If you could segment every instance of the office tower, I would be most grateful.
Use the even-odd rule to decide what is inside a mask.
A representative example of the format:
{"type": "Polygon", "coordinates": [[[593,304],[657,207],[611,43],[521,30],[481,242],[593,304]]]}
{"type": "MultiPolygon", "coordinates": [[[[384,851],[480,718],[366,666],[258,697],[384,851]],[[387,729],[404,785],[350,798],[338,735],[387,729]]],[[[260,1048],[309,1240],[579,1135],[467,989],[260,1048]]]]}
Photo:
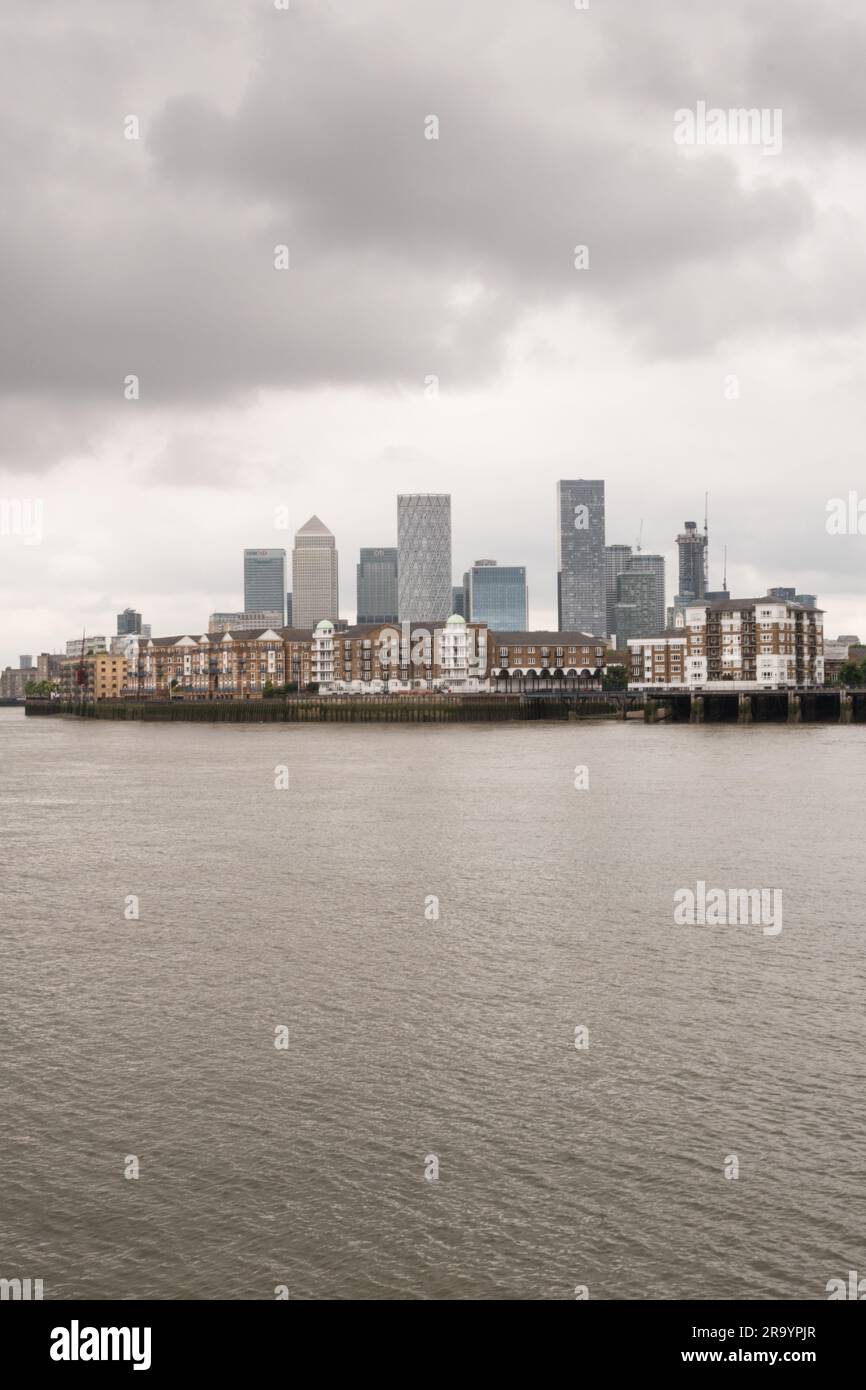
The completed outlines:
{"type": "Polygon", "coordinates": [[[19,669],[23,671],[28,671],[33,669],[33,659],[32,655],[21,655],[19,658],[19,669]]]}
{"type": "Polygon", "coordinates": [[[390,548],[361,548],[359,562],[357,566],[357,623],[395,623],[398,616],[398,552],[396,547],[390,548]]]}
{"type": "Polygon", "coordinates": [[[465,595],[464,584],[452,586],[452,614],[466,617],[465,608],[465,595]]]}
{"type": "Polygon", "coordinates": [[[806,607],[816,607],[817,601],[817,595],[799,593],[792,587],[775,587],[767,589],[767,596],[773,598],[788,602],[795,602],[806,607]]]}
{"type": "Polygon", "coordinates": [[[632,555],[632,546],[621,544],[614,544],[605,546],[605,584],[606,606],[606,632],[609,637],[615,632],[614,618],[617,599],[616,579],[618,575],[629,568],[632,555]]]}
{"type": "MultiPolygon", "coordinates": [[[[663,555],[640,552],[633,556],[630,564],[626,567],[628,572],[637,573],[650,573],[655,576],[657,601],[652,621],[653,625],[650,632],[662,633],[666,625],[665,582],[665,561],[663,555]]],[[[649,635],[643,633],[635,635],[649,635]]]]}
{"type": "Polygon", "coordinates": [[[142,617],[140,613],[129,607],[117,615],[116,636],[140,635],[142,630],[142,617]]]}
{"type": "Polygon", "coordinates": [[[707,558],[708,536],[706,526],[703,533],[698,531],[697,522],[686,520],[683,531],[676,538],[679,554],[679,586],[677,598],[682,599],[684,603],[703,598],[706,594],[707,584],[707,558]]]}
{"type": "Polygon", "coordinates": [[[400,621],[428,621],[445,620],[449,617],[452,600],[451,554],[451,495],[435,494],[398,495],[398,616],[400,621]]]}
{"type": "Polygon", "coordinates": [[[324,618],[335,623],[339,617],[338,570],[338,557],[333,534],[314,514],[296,534],[292,559],[293,627],[311,630],[324,618]]]}
{"type": "Polygon", "coordinates": [[[244,612],[260,612],[264,611],[279,613],[282,621],[286,588],[286,550],[281,548],[252,549],[244,549],[244,612]]]}
{"type": "Polygon", "coordinates": [[[287,627],[292,627],[293,623],[293,606],[292,593],[287,591],[286,600],[286,605],[285,622],[287,627]]]}
{"type": "Polygon", "coordinates": [[[528,599],[525,566],[499,566],[495,560],[478,560],[464,576],[464,594],[468,593],[469,616],[472,622],[485,622],[489,629],[510,632],[525,631],[528,625],[528,599]]]}
{"type": "Polygon", "coordinates": [[[605,560],[605,486],[603,480],[562,480],[557,483],[558,528],[557,545],[557,579],[558,627],[560,631],[577,631],[595,635],[605,635],[607,626],[605,560]]]}
{"type": "Polygon", "coordinates": [[[614,612],[615,628],[618,648],[622,649],[629,639],[661,633],[664,627],[664,604],[659,622],[658,576],[650,570],[629,570],[620,574],[617,579],[617,601],[614,612]]]}

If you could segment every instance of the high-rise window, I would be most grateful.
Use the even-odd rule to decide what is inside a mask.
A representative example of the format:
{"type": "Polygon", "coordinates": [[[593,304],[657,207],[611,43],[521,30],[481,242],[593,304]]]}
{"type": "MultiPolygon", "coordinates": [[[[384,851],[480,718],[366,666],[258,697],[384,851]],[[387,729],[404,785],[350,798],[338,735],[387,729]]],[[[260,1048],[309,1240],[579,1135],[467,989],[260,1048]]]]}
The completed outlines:
{"type": "Polygon", "coordinates": [[[579,631],[606,636],[605,487],[603,480],[560,480],[557,485],[558,524],[557,552],[558,625],[560,631],[579,631]]]}
{"type": "Polygon", "coordinates": [[[398,495],[398,620],[421,621],[446,620],[451,614],[452,591],[451,554],[451,495],[435,494],[398,495]]]}

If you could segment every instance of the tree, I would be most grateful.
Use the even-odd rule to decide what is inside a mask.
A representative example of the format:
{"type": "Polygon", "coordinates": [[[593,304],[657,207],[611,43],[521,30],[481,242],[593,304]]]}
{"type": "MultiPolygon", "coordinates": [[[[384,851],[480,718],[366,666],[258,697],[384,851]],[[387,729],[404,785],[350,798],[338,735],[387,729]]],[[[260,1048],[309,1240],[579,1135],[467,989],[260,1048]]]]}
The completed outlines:
{"type": "Polygon", "coordinates": [[[859,686],[866,684],[866,660],[861,664],[854,661],[849,661],[845,663],[841,669],[839,679],[844,685],[859,686]]]}
{"type": "Polygon", "coordinates": [[[627,688],[627,678],[625,666],[619,665],[611,665],[606,668],[603,674],[602,686],[604,690],[622,690],[627,688]]]}

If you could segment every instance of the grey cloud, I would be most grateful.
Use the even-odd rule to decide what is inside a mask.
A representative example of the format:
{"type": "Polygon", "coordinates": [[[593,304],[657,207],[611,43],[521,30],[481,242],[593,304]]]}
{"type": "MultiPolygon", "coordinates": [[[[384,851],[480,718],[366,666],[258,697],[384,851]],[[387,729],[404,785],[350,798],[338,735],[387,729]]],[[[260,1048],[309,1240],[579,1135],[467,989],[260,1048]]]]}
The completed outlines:
{"type": "MultiPolygon", "coordinates": [[[[815,231],[815,215],[802,180],[746,187],[726,154],[687,163],[673,145],[668,112],[647,105],[640,123],[631,86],[616,87],[613,44],[624,11],[613,9],[606,51],[598,33],[585,53],[573,24],[606,22],[568,14],[569,31],[547,5],[520,13],[506,6],[507,44],[496,42],[502,6],[481,7],[496,62],[447,42],[446,5],[439,31],[397,22],[398,9],[379,6],[379,18],[350,24],[339,10],[302,10],[285,24],[263,14],[245,36],[252,58],[250,82],[236,107],[202,93],[179,95],[142,110],[144,141],[124,142],[119,133],[122,83],[106,75],[113,41],[101,6],[99,31],[76,40],[70,91],[82,126],[75,140],[49,110],[26,109],[12,131],[17,179],[12,213],[0,228],[8,345],[0,365],[7,390],[122,409],[122,379],[134,371],[142,380],[140,410],[229,398],[264,387],[303,389],[325,384],[420,384],[431,371],[468,386],[500,368],[507,338],[526,313],[565,303],[579,316],[614,315],[650,350],[685,355],[774,322],[777,308],[752,282],[815,231]],[[110,85],[111,102],[84,97],[82,74],[92,58],[97,79],[110,85]],[[571,251],[578,241],[590,245],[591,271],[574,271],[571,251]],[[438,143],[423,139],[423,118],[434,112],[443,123],[438,143]],[[554,115],[538,60],[550,46],[554,115]],[[565,70],[553,46],[568,31],[573,71],[565,70]],[[273,247],[290,245],[292,270],[273,269],[273,247]],[[700,313],[693,313],[695,272],[703,274],[700,313]],[[474,302],[455,300],[456,288],[475,285],[474,302]],[[610,83],[599,103],[597,60],[610,83]],[[50,252],[33,227],[51,229],[50,252]]],[[[861,307],[830,287],[825,316],[830,323],[853,322],[861,307]]],[[[790,303],[797,302],[798,273],[788,266],[780,277],[790,303]]],[[[131,88],[140,99],[149,81],[139,62],[131,88]]],[[[660,11],[659,33],[672,33],[669,12],[660,11]]],[[[63,57],[56,43],[45,50],[53,65],[63,57]]],[[[808,327],[823,316],[816,303],[808,327]]]]}

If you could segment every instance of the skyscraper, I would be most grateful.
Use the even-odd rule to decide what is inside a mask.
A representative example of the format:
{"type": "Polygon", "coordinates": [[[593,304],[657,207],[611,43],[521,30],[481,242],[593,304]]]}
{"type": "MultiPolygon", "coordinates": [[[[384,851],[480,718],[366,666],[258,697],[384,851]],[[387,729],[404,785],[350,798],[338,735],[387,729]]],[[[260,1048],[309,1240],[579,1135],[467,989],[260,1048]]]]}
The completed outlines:
{"type": "Polygon", "coordinates": [[[637,570],[632,568],[621,573],[617,579],[618,597],[614,612],[614,625],[618,648],[624,648],[629,639],[662,633],[665,625],[664,601],[659,614],[659,581],[656,573],[649,569],[637,570]]]}
{"type": "Polygon", "coordinates": [[[465,604],[464,585],[460,585],[452,586],[452,614],[465,617],[465,604]]]}
{"type": "Polygon", "coordinates": [[[451,568],[451,495],[435,494],[398,495],[398,620],[423,621],[447,620],[451,613],[452,591],[451,568]]]}
{"type": "Polygon", "coordinates": [[[286,587],[286,549],[244,549],[244,610],[248,612],[260,612],[265,611],[279,613],[283,622],[286,587]]]}
{"type": "Polygon", "coordinates": [[[562,480],[557,483],[558,528],[557,545],[557,578],[558,624],[560,631],[579,631],[595,635],[606,634],[605,487],[603,480],[562,480]]]}
{"type": "Polygon", "coordinates": [[[707,589],[707,555],[708,537],[706,528],[703,533],[698,531],[697,522],[687,520],[684,525],[684,531],[676,537],[679,555],[679,586],[677,598],[684,604],[704,597],[707,589]]]}
{"type": "Polygon", "coordinates": [[[469,622],[487,622],[489,629],[512,632],[525,631],[528,626],[528,598],[525,566],[500,566],[494,560],[478,560],[464,576],[463,593],[468,596],[469,613],[462,614],[469,622]]]}
{"type": "Polygon", "coordinates": [[[652,573],[656,580],[656,601],[648,633],[633,634],[641,636],[661,632],[666,628],[665,560],[664,555],[641,552],[634,555],[626,569],[629,573],[652,573]]]}
{"type": "Polygon", "coordinates": [[[292,560],[292,587],[293,627],[311,630],[323,619],[336,622],[339,616],[338,573],[338,557],[333,534],[314,514],[296,534],[292,560]]]}
{"type": "Polygon", "coordinates": [[[605,546],[605,583],[606,605],[606,635],[611,636],[615,631],[615,608],[617,600],[617,576],[629,568],[632,555],[631,545],[619,544],[605,546]]]}
{"type": "Polygon", "coordinates": [[[117,615],[117,625],[116,632],[118,636],[135,635],[140,635],[142,631],[142,618],[140,613],[129,607],[117,615]]]}
{"type": "Polygon", "coordinates": [[[361,548],[359,562],[357,566],[357,623],[395,623],[398,616],[398,548],[361,548]]]}

